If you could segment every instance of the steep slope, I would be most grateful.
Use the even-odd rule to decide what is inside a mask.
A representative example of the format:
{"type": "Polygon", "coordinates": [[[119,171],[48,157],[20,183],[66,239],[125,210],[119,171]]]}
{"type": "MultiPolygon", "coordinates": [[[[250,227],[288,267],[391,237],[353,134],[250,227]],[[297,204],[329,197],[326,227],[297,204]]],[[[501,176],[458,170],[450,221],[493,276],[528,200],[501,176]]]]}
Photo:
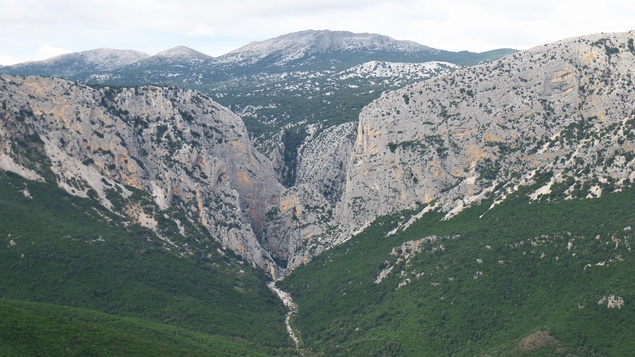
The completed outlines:
{"type": "MultiPolygon", "coordinates": [[[[310,204],[289,215],[282,205],[271,210],[270,226],[275,227],[265,239],[278,243],[289,237],[297,236],[290,245],[297,247],[287,261],[307,261],[313,254],[344,241],[365,228],[378,217],[406,209],[419,210],[423,213],[438,209],[450,218],[471,205],[490,197],[496,198],[496,205],[517,188],[549,178],[530,195],[535,200],[594,197],[630,186],[633,179],[635,127],[635,93],[631,88],[635,59],[634,32],[617,34],[601,34],[561,41],[508,56],[493,63],[462,69],[382,95],[362,110],[355,141],[345,168],[329,177],[346,177],[336,187],[343,187],[339,200],[328,202],[321,179],[290,192],[293,197],[303,196],[310,204]],[[277,238],[275,231],[286,233],[277,238]]],[[[318,158],[311,161],[316,168],[322,160],[318,158]]]]}
{"type": "Polygon", "coordinates": [[[629,183],[633,176],[633,133],[635,92],[630,87],[635,64],[634,32],[618,34],[601,34],[566,40],[511,55],[493,63],[465,69],[384,95],[362,110],[354,152],[347,170],[347,187],[339,208],[343,222],[356,229],[380,216],[397,210],[431,204],[452,215],[489,195],[502,198],[517,185],[534,182],[535,174],[547,174],[553,177],[532,195],[536,199],[561,194],[565,197],[595,197],[629,183]]]}
{"type": "Polygon", "coordinates": [[[335,204],[340,200],[345,189],[346,179],[346,166],[352,152],[356,136],[355,123],[346,123],[328,128],[318,134],[314,132],[298,151],[297,177],[296,184],[282,193],[278,205],[272,206],[267,213],[266,228],[264,236],[263,245],[281,265],[291,269],[308,262],[313,257],[334,244],[334,238],[342,236],[342,230],[337,225],[334,213],[335,204]]]}
{"type": "MultiPolygon", "coordinates": [[[[202,229],[183,223],[189,241],[183,242],[179,232],[166,228],[167,219],[162,221],[157,232],[143,227],[106,208],[96,199],[77,197],[58,187],[56,182],[40,182],[26,179],[14,173],[0,170],[0,268],[3,272],[0,284],[0,311],[2,330],[0,334],[0,354],[8,356],[105,355],[150,355],[151,350],[163,355],[217,355],[224,351],[234,355],[244,355],[245,350],[258,350],[271,355],[282,355],[291,344],[284,327],[284,312],[282,304],[266,286],[266,275],[259,269],[254,269],[208,236],[202,229]],[[184,244],[184,248],[164,247],[167,240],[184,244]],[[48,304],[26,304],[24,300],[48,304]],[[59,305],[84,309],[70,309],[59,305]]],[[[35,149],[32,142],[19,142],[15,144],[35,149]]],[[[136,191],[135,196],[150,200],[149,195],[136,191]]],[[[150,213],[151,206],[146,204],[145,209],[150,213]]]]}
{"type": "MultiPolygon", "coordinates": [[[[368,103],[379,96],[385,90],[396,89],[415,82],[451,72],[459,67],[450,63],[400,63],[371,61],[357,64],[350,68],[345,67],[340,71],[330,65],[314,70],[297,70],[287,71],[282,74],[263,72],[253,77],[242,77],[216,89],[212,95],[242,117],[254,138],[257,147],[273,161],[279,164],[277,170],[283,183],[288,187],[295,184],[298,171],[297,163],[302,160],[301,145],[308,145],[323,130],[345,123],[357,121],[359,112],[368,103]]],[[[337,58],[336,54],[325,54],[322,58],[337,58]]],[[[361,58],[374,59],[373,54],[361,58]]]]}
{"type": "Polygon", "coordinates": [[[528,195],[541,184],[521,189],[491,210],[492,198],[468,209],[447,221],[443,212],[428,213],[406,230],[391,234],[414,213],[405,211],[380,219],[355,238],[318,256],[310,263],[295,270],[277,285],[291,294],[298,307],[293,323],[306,352],[334,356],[360,356],[379,355],[402,356],[627,356],[635,349],[635,334],[630,326],[635,314],[632,303],[635,293],[632,282],[635,271],[635,257],[632,253],[635,193],[633,189],[596,198],[550,202],[531,202],[528,195]]]}
{"type": "Polygon", "coordinates": [[[37,77],[0,77],[2,110],[0,141],[2,149],[0,168],[14,172],[31,179],[55,182],[71,194],[82,197],[95,197],[107,208],[134,222],[140,223],[156,231],[166,219],[180,234],[181,242],[165,239],[165,248],[182,250],[184,254],[193,254],[206,243],[189,240],[184,226],[203,226],[208,236],[275,275],[275,268],[267,252],[263,251],[257,239],[264,227],[265,212],[268,205],[274,203],[281,189],[269,162],[254,149],[239,118],[198,92],[171,88],[146,87],[130,89],[91,88],[56,79],[37,77]],[[150,203],[133,198],[136,191],[151,195],[150,203]]]}
{"type": "Polygon", "coordinates": [[[515,50],[504,49],[481,53],[442,51],[409,41],[401,41],[377,34],[362,34],[339,31],[318,31],[310,30],[284,35],[273,39],[252,43],[220,57],[213,58],[182,46],[167,50],[154,56],[133,61],[127,66],[117,66],[106,72],[102,70],[76,70],[87,67],[85,63],[61,62],[69,63],[69,67],[55,66],[50,68],[43,62],[29,64],[25,67],[13,66],[1,68],[0,73],[30,75],[45,74],[93,84],[127,86],[151,84],[172,85],[200,90],[237,113],[243,118],[258,149],[273,161],[280,180],[288,187],[295,185],[299,149],[311,129],[320,131],[339,124],[357,121],[360,110],[384,91],[393,90],[418,81],[454,70],[459,65],[470,65],[495,60],[515,50]]]}

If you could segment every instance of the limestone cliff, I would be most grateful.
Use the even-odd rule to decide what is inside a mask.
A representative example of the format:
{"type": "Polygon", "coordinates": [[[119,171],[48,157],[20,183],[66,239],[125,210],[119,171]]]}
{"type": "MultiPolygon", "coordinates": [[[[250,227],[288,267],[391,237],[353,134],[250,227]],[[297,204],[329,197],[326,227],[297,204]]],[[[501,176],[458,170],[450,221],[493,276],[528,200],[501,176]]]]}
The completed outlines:
{"type": "MultiPolygon", "coordinates": [[[[275,275],[273,259],[292,268],[309,261],[314,255],[347,239],[378,217],[410,208],[424,213],[438,209],[449,218],[487,197],[498,203],[521,186],[536,185],[528,196],[535,201],[594,197],[629,186],[635,176],[635,95],[632,79],[635,69],[635,33],[599,34],[557,42],[516,53],[492,63],[462,69],[384,94],[363,109],[357,125],[347,124],[309,133],[310,139],[298,148],[296,186],[284,191],[277,180],[271,162],[255,151],[239,118],[198,92],[171,88],[145,87],[122,89],[95,89],[49,78],[1,77],[0,167],[33,180],[53,180],[72,194],[97,198],[105,206],[160,233],[162,222],[169,219],[181,229],[185,221],[201,224],[213,238],[275,275]],[[149,193],[154,209],[133,198],[141,192],[149,193]],[[186,216],[177,216],[176,210],[185,210],[186,216]]],[[[166,246],[185,250],[183,242],[165,242],[166,246]]]]}
{"type": "Polygon", "coordinates": [[[267,215],[267,222],[263,247],[271,253],[272,257],[280,262],[280,266],[289,269],[293,269],[310,261],[312,257],[320,253],[331,246],[332,238],[340,232],[334,224],[333,207],[313,186],[303,184],[285,190],[281,196],[279,204],[271,207],[267,215]]]}
{"type": "MultiPolygon", "coordinates": [[[[96,198],[105,206],[124,217],[153,229],[160,235],[161,221],[169,220],[178,226],[181,235],[186,236],[182,227],[185,219],[194,225],[202,225],[211,237],[245,258],[275,275],[275,265],[258,240],[264,230],[266,207],[276,203],[282,188],[277,181],[270,162],[255,150],[240,118],[197,91],[152,86],[135,88],[105,88],[95,89],[62,80],[42,77],[20,77],[2,76],[0,80],[0,169],[12,171],[30,179],[51,180],[70,193],[79,196],[96,198]],[[150,203],[132,199],[140,191],[152,198],[150,203]]],[[[181,244],[167,239],[164,244],[169,249],[183,249],[193,255],[191,246],[205,242],[189,242],[185,236],[181,244]]]]}
{"type": "Polygon", "coordinates": [[[346,123],[341,125],[328,128],[316,135],[312,135],[305,140],[298,153],[297,177],[295,186],[283,192],[278,205],[272,206],[267,214],[267,222],[263,245],[266,249],[288,269],[293,269],[308,262],[313,257],[332,245],[341,234],[334,215],[334,206],[343,194],[346,175],[346,166],[352,151],[355,138],[355,123],[346,123]]]}
{"type": "Polygon", "coordinates": [[[347,123],[328,128],[314,138],[312,137],[302,146],[298,156],[296,185],[308,185],[313,187],[325,197],[330,203],[334,204],[339,200],[344,190],[344,185],[346,177],[346,166],[352,151],[355,140],[355,123],[347,123]]]}
{"type": "Polygon", "coordinates": [[[543,187],[531,195],[532,199],[554,199],[560,192],[563,198],[594,197],[627,184],[634,178],[635,159],[635,95],[632,80],[635,69],[635,32],[616,34],[600,34],[565,40],[508,56],[493,63],[468,68],[385,94],[361,112],[355,148],[347,169],[346,189],[336,211],[342,226],[350,232],[361,227],[378,216],[404,209],[432,205],[451,216],[489,195],[502,199],[518,186],[546,180],[543,187]]]}
{"type": "Polygon", "coordinates": [[[311,146],[303,149],[299,159],[298,178],[299,186],[284,193],[280,206],[271,212],[266,239],[285,251],[277,255],[289,261],[290,269],[309,260],[312,255],[350,238],[379,216],[410,209],[424,213],[439,209],[448,219],[485,198],[494,198],[495,205],[521,186],[538,185],[528,196],[534,200],[551,200],[594,197],[629,186],[635,177],[635,95],[632,79],[635,68],[635,32],[616,34],[600,34],[560,41],[511,55],[492,63],[463,69],[391,92],[387,92],[362,110],[355,135],[348,135],[344,127],[334,128],[313,139],[311,146]],[[331,222],[318,219],[320,212],[329,212],[331,222]]]}

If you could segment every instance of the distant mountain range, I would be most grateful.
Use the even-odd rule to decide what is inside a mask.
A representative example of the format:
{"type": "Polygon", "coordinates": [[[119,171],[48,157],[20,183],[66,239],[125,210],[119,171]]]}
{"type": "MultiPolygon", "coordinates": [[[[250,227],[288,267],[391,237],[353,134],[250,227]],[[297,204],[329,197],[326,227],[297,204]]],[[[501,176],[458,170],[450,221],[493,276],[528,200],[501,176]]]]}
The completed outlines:
{"type": "Polygon", "coordinates": [[[28,75],[37,74],[51,76],[57,76],[71,79],[78,79],[91,74],[114,71],[145,59],[151,56],[141,52],[129,50],[119,50],[102,48],[75,53],[65,54],[41,61],[33,62],[29,62],[3,67],[3,73],[21,75],[28,75]]]}
{"type": "MultiPolygon", "coordinates": [[[[269,40],[253,42],[226,54],[215,58],[184,46],[180,46],[168,49],[153,56],[133,50],[97,49],[62,55],[41,61],[23,63],[1,68],[3,74],[26,75],[38,74],[63,77],[84,82],[111,82],[105,79],[100,80],[95,75],[107,73],[112,74],[113,82],[117,82],[117,74],[150,70],[170,64],[183,66],[180,71],[164,79],[165,84],[177,84],[167,78],[179,77],[197,70],[199,74],[212,73],[219,69],[234,70],[226,75],[231,76],[241,72],[259,72],[266,68],[287,71],[291,68],[303,68],[328,65],[328,68],[341,69],[373,60],[382,61],[413,62],[442,61],[463,65],[471,65],[496,59],[515,50],[501,49],[479,53],[463,51],[453,52],[436,49],[410,41],[399,41],[386,36],[374,34],[359,34],[341,31],[316,30],[306,30],[277,37],[269,40]]],[[[128,82],[140,81],[144,77],[140,76],[130,80],[120,79],[119,82],[128,82]]]]}
{"type": "Polygon", "coordinates": [[[26,63],[0,68],[0,74],[53,76],[95,85],[122,86],[134,86],[148,84],[167,85],[200,90],[241,115],[259,150],[267,155],[274,163],[282,181],[289,187],[295,182],[297,154],[299,148],[308,136],[307,131],[321,131],[333,125],[357,120],[361,108],[385,91],[394,89],[465,66],[491,61],[516,50],[500,49],[481,53],[444,51],[409,41],[399,41],[384,35],[355,33],[340,31],[324,31],[307,30],[252,43],[215,58],[184,46],[168,49],[153,56],[129,50],[98,49],[63,55],[43,61],[26,63]]]}

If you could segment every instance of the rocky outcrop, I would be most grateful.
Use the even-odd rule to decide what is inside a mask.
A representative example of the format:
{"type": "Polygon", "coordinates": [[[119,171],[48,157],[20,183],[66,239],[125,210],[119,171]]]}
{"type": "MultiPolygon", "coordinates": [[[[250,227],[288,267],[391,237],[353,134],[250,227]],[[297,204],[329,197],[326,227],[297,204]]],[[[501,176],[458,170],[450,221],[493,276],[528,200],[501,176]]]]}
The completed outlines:
{"type": "Polygon", "coordinates": [[[566,40],[514,54],[492,63],[463,69],[385,94],[362,110],[353,146],[349,146],[347,125],[326,130],[302,149],[298,169],[298,181],[302,185],[282,195],[294,210],[277,210],[268,223],[267,240],[288,248],[284,260],[294,261],[290,268],[309,260],[312,255],[348,239],[366,227],[379,216],[409,209],[424,213],[439,210],[450,218],[486,198],[492,198],[495,205],[523,186],[535,185],[527,199],[550,200],[595,197],[630,186],[635,177],[635,104],[635,92],[632,81],[635,64],[635,32],[617,34],[600,34],[566,40]],[[333,209],[332,221],[319,223],[306,207],[309,201],[312,206],[333,209]],[[312,228],[320,232],[318,241],[308,239],[312,228]],[[277,231],[290,238],[288,242],[274,237],[277,231]],[[312,248],[306,249],[296,242],[306,243],[312,248]],[[328,199],[331,186],[335,194],[328,199]]]}
{"type": "MultiPolygon", "coordinates": [[[[275,265],[258,240],[264,230],[266,207],[276,203],[282,188],[277,182],[271,163],[255,150],[240,118],[200,93],[190,90],[154,87],[94,89],[62,80],[40,77],[6,77],[0,77],[0,146],[2,150],[2,168],[16,172],[27,178],[53,180],[71,194],[84,197],[95,197],[106,207],[144,226],[156,229],[162,220],[172,220],[181,229],[184,219],[204,227],[212,238],[275,275],[275,265]],[[145,192],[151,199],[151,207],[130,199],[134,192],[145,192]],[[175,216],[177,210],[184,210],[184,215],[175,216]]],[[[179,244],[170,241],[166,247],[179,244]]],[[[183,245],[194,244],[185,239],[183,245]]]]}
{"type": "Polygon", "coordinates": [[[558,42],[508,56],[493,63],[465,69],[385,94],[362,110],[354,151],[347,169],[346,189],[336,211],[342,226],[352,232],[379,216],[404,209],[432,205],[446,212],[448,218],[491,194],[501,199],[521,185],[544,181],[544,186],[532,194],[533,199],[593,197],[628,184],[634,177],[635,159],[635,92],[632,88],[632,78],[635,67],[635,32],[617,34],[600,34],[558,42]]]}
{"type": "Polygon", "coordinates": [[[347,123],[328,128],[316,136],[308,138],[298,154],[296,185],[307,185],[313,187],[328,200],[331,204],[335,204],[340,198],[343,192],[346,176],[346,166],[351,154],[355,140],[355,123],[347,123]]]}
{"type": "Polygon", "coordinates": [[[263,247],[279,262],[281,267],[292,269],[309,262],[312,257],[320,253],[330,246],[334,236],[337,236],[339,232],[334,220],[333,207],[315,188],[309,185],[303,184],[284,191],[280,198],[279,204],[270,208],[267,214],[267,222],[263,247]]]}
{"type": "Polygon", "coordinates": [[[432,61],[421,63],[388,62],[382,61],[371,61],[353,67],[335,75],[337,79],[343,81],[348,79],[361,78],[370,78],[393,81],[397,82],[401,80],[405,80],[410,82],[424,80],[436,76],[448,73],[461,67],[453,63],[432,61]]]}
{"type": "Polygon", "coordinates": [[[267,215],[267,227],[265,232],[263,245],[286,269],[293,269],[308,262],[314,256],[333,244],[334,240],[341,235],[334,216],[334,205],[339,201],[344,189],[346,174],[346,166],[352,150],[355,138],[355,123],[346,123],[341,125],[328,128],[318,134],[311,132],[299,150],[298,159],[296,185],[284,191],[278,205],[271,207],[267,215]]]}

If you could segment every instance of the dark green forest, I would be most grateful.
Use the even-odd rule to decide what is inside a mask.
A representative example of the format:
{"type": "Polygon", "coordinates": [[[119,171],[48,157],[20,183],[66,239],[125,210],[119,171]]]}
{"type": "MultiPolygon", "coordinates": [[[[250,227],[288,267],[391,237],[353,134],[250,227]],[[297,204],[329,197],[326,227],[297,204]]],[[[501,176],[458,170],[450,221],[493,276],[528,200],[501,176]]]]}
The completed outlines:
{"type": "Polygon", "coordinates": [[[301,332],[303,345],[307,350],[325,356],[626,356],[635,351],[635,333],[630,326],[635,317],[633,309],[635,263],[631,250],[634,235],[630,229],[635,226],[635,189],[608,194],[596,199],[578,199],[555,202],[529,202],[530,188],[524,188],[502,203],[490,209],[492,202],[487,201],[466,210],[453,219],[443,220],[444,215],[430,213],[404,231],[394,235],[386,235],[409,216],[404,212],[378,219],[372,227],[352,240],[319,256],[309,264],[296,270],[279,285],[293,295],[299,307],[293,325],[301,332]],[[622,299],[623,305],[608,308],[608,298],[622,299]],[[391,272],[377,284],[378,275],[387,269],[391,272]],[[420,241],[416,249],[403,243],[420,241]]]}
{"type": "Polygon", "coordinates": [[[284,326],[284,308],[278,297],[265,286],[269,279],[262,271],[252,268],[230,252],[219,255],[220,245],[210,239],[210,255],[185,257],[165,249],[156,233],[136,225],[125,225],[118,221],[119,217],[101,206],[94,200],[75,197],[50,184],[24,180],[11,172],[0,172],[0,268],[2,272],[0,283],[0,311],[3,331],[0,355],[38,355],[57,356],[62,349],[68,349],[68,355],[103,355],[110,342],[114,343],[110,355],[183,355],[182,351],[193,348],[191,355],[208,355],[218,347],[234,355],[251,355],[243,351],[259,351],[264,354],[274,355],[295,354],[284,326]],[[40,352],[37,346],[49,345],[50,341],[57,341],[48,352],[40,352]],[[138,341],[141,346],[156,344],[157,349],[133,348],[138,341]],[[166,333],[174,330],[177,336],[166,340],[166,333]],[[105,329],[105,334],[87,331],[84,327],[98,331],[105,329]],[[115,342],[121,334],[123,341],[115,342]]]}

